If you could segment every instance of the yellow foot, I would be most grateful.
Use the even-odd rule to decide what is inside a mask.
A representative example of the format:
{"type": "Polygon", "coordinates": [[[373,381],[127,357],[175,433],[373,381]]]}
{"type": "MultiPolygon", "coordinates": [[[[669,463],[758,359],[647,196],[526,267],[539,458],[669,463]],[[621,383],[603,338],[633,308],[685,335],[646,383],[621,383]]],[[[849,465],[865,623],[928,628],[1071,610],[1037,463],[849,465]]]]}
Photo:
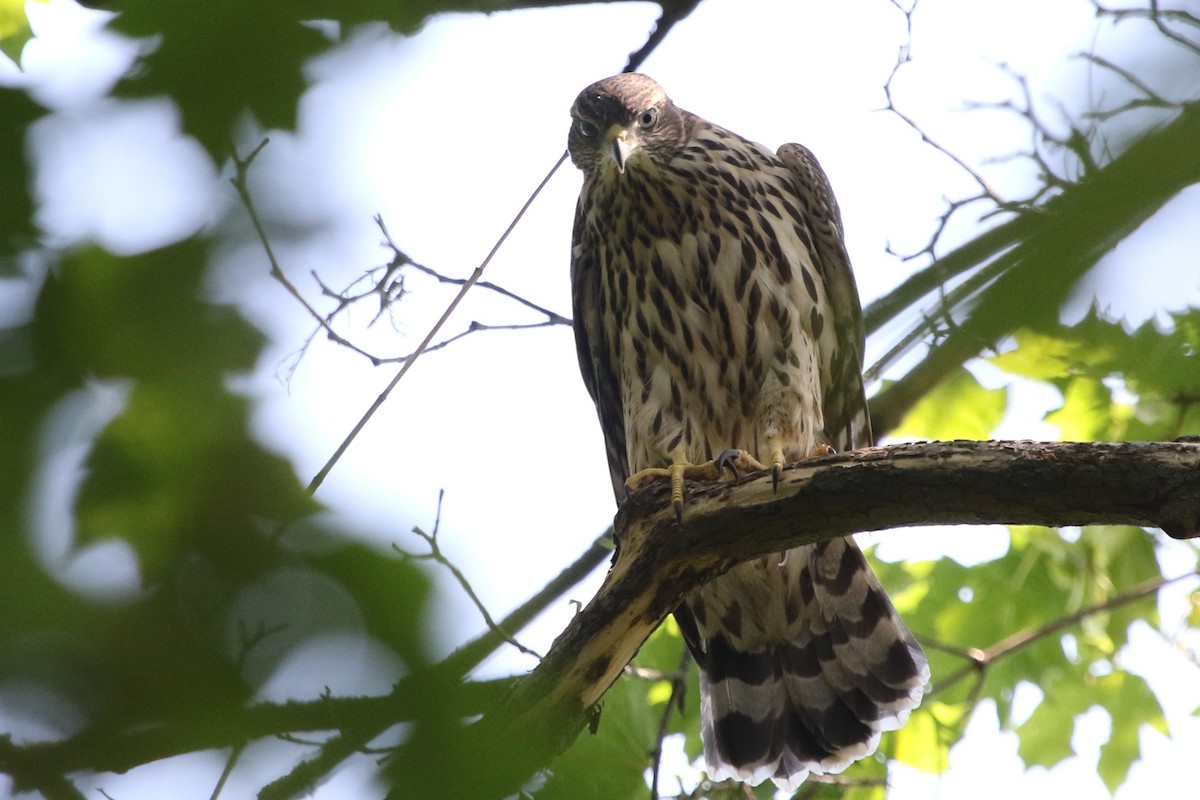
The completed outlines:
{"type": "MultiPolygon", "coordinates": [[[[772,476],[773,490],[777,491],[778,484],[785,461],[782,446],[777,444],[772,444],[770,461],[766,464],[762,463],[745,451],[735,449],[731,449],[724,452],[716,459],[715,463],[723,472],[726,468],[732,473],[735,480],[743,473],[762,471],[770,471],[772,476]]],[[[822,444],[815,447],[809,457],[816,457],[834,454],[836,451],[828,445],[822,444]]]]}
{"type": "Polygon", "coordinates": [[[677,463],[665,468],[647,468],[634,473],[625,480],[625,486],[630,491],[636,491],[663,477],[670,478],[672,504],[678,522],[682,522],[682,512],[684,497],[684,480],[714,481],[720,479],[722,468],[718,461],[710,461],[697,465],[682,463],[677,463]]]}

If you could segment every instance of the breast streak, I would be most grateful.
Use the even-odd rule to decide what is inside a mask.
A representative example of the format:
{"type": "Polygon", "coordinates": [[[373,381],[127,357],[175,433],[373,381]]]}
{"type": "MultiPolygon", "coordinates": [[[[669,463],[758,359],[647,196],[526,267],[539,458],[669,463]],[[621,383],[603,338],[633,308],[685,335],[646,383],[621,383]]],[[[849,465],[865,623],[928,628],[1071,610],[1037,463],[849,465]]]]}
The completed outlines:
{"type": "Polygon", "coordinates": [[[821,440],[820,339],[831,331],[812,331],[813,310],[824,291],[810,257],[780,201],[765,192],[761,181],[773,180],[778,188],[791,185],[781,176],[745,181],[735,192],[698,170],[695,191],[677,199],[680,214],[665,213],[663,203],[646,204],[646,193],[627,193],[624,199],[633,205],[631,218],[641,221],[609,267],[632,273],[628,312],[614,342],[622,379],[630,471],[682,461],[700,463],[731,447],[743,448],[763,461],[769,458],[767,439],[778,436],[789,460],[806,457],[821,440]],[[745,229],[747,218],[760,227],[758,241],[745,229]],[[738,229],[736,236],[725,227],[726,220],[738,229]]]}

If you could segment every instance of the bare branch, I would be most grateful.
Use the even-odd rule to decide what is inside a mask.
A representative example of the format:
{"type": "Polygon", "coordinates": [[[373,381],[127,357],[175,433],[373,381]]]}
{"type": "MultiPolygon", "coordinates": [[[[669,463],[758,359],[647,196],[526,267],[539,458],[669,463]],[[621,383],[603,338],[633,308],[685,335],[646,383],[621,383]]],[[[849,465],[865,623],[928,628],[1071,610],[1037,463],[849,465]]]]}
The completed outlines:
{"type": "Polygon", "coordinates": [[[1088,118],[1098,120],[1108,119],[1135,108],[1153,107],[1160,108],[1177,108],[1179,104],[1165,99],[1158,94],[1143,81],[1130,71],[1095,53],[1078,53],[1076,57],[1115,74],[1143,96],[1113,109],[1092,111],[1084,115],[1088,118]]]}
{"type": "MultiPolygon", "coordinates": [[[[880,378],[886,370],[928,337],[932,337],[932,343],[936,344],[941,336],[958,327],[952,312],[983,290],[1011,266],[1011,258],[1001,256],[981,267],[952,290],[939,292],[939,300],[935,306],[922,314],[922,323],[915,325],[886,353],[864,371],[864,382],[869,383],[880,378]]],[[[980,350],[993,346],[993,342],[979,341],[980,350]]]]}
{"type": "MultiPolygon", "coordinates": [[[[1019,442],[953,442],[876,448],[806,461],[785,470],[776,495],[769,475],[753,477],[739,485],[692,484],[683,526],[676,525],[665,486],[654,484],[633,495],[618,514],[619,555],[600,592],[567,628],[531,675],[515,681],[458,683],[447,714],[465,716],[485,708],[507,687],[503,701],[468,735],[500,735],[515,743],[511,768],[495,776],[497,795],[532,774],[549,756],[569,746],[595,704],[649,634],[689,589],[743,559],[857,531],[920,523],[1003,522],[1029,524],[1117,523],[1161,526],[1174,535],[1195,535],[1200,527],[1200,443],[1101,444],[1019,442]],[[885,498],[867,506],[862,497],[885,498]]],[[[177,753],[233,746],[265,736],[322,730],[347,730],[324,743],[320,752],[262,793],[263,798],[296,796],[418,706],[408,677],[386,698],[324,698],[315,702],[211,710],[211,718],[17,748],[0,741],[0,767],[11,774],[58,775],[77,770],[118,771],[177,753]]],[[[994,645],[985,657],[994,659],[1058,628],[1046,627],[994,645]]],[[[471,646],[436,669],[475,663],[481,648],[471,646]]]]}
{"type": "Polygon", "coordinates": [[[806,461],[785,471],[776,493],[767,474],[738,485],[697,485],[692,488],[683,526],[676,525],[664,485],[653,485],[633,495],[619,511],[617,521],[618,557],[599,593],[558,638],[537,669],[518,684],[474,732],[481,736],[506,734],[529,745],[513,754],[512,773],[495,775],[497,794],[506,791],[572,742],[588,714],[654,628],[691,588],[745,559],[862,530],[878,530],[912,524],[997,523],[1061,525],[1107,523],[1159,526],[1174,536],[1195,536],[1200,530],[1200,446],[1188,443],[1135,443],[952,442],[875,448],[806,461]],[[863,504],[863,497],[882,498],[879,503],[863,504]]]}
{"type": "Polygon", "coordinates": [[[257,157],[269,143],[269,138],[264,138],[244,159],[238,156],[235,149],[232,158],[236,173],[230,180],[245,208],[269,261],[271,276],[283,286],[306,310],[326,332],[330,339],[352,349],[358,349],[338,334],[325,320],[321,314],[309,303],[282,270],[249,193],[247,182],[249,168],[257,157]]]}
{"type": "Polygon", "coordinates": [[[221,774],[210,796],[210,800],[219,800],[220,795],[224,788],[230,775],[237,763],[244,749],[244,745],[239,745],[232,748],[221,774]]]}
{"type": "Polygon", "coordinates": [[[953,647],[924,636],[917,636],[923,645],[942,650],[968,660],[968,664],[939,681],[927,694],[931,697],[945,691],[971,675],[976,675],[976,683],[973,692],[978,692],[989,667],[998,661],[1022,650],[1035,642],[1073,626],[1092,616],[1125,606],[1135,602],[1155,596],[1160,589],[1171,584],[1200,575],[1200,568],[1171,578],[1158,577],[1146,581],[1104,602],[1083,608],[1073,613],[1050,621],[1043,625],[1016,632],[985,649],[953,647]]]}
{"type": "Polygon", "coordinates": [[[1098,17],[1111,17],[1117,23],[1130,19],[1149,19],[1165,37],[1200,56],[1200,44],[1175,31],[1168,25],[1168,21],[1177,22],[1200,29],[1200,18],[1186,11],[1160,9],[1158,0],[1149,0],[1147,8],[1109,9],[1097,2],[1093,2],[1098,17]]]}
{"type": "MultiPolygon", "coordinates": [[[[909,373],[871,399],[871,415],[880,433],[892,429],[917,400],[981,349],[981,343],[994,344],[1017,327],[1055,314],[1073,286],[1100,258],[1184,188],[1200,182],[1200,103],[1187,103],[1174,121],[1146,135],[1084,182],[1070,187],[1035,210],[1023,214],[988,233],[942,260],[964,268],[983,251],[1010,247],[1011,264],[980,297],[968,316],[909,373]]],[[[887,314],[898,313],[896,302],[886,305],[887,314]]],[[[931,272],[921,278],[926,284],[939,273],[931,272]]],[[[873,305],[874,323],[884,315],[873,305]]]]}
{"type": "Polygon", "coordinates": [[[521,652],[539,659],[541,655],[517,641],[512,635],[496,624],[492,617],[461,570],[445,556],[441,550],[437,539],[439,530],[444,490],[439,490],[435,521],[432,533],[427,533],[418,527],[413,527],[412,532],[422,538],[429,547],[429,553],[422,555],[411,554],[395,545],[392,547],[400,554],[411,559],[426,559],[435,561],[448,569],[480,613],[488,628],[521,652]]]}
{"type": "MultiPolygon", "coordinates": [[[[612,553],[612,528],[610,527],[574,562],[565,568],[540,591],[500,621],[498,628],[507,631],[518,632],[535,617],[572,587],[589,574],[612,553]]],[[[441,666],[452,674],[461,676],[465,675],[499,647],[502,640],[497,632],[490,630],[474,640],[464,645],[450,655],[441,666]]]]}
{"type": "MultiPolygon", "coordinates": [[[[611,529],[599,537],[585,553],[529,600],[502,620],[497,628],[517,632],[552,602],[594,569],[612,551],[605,543],[611,540],[611,529]]],[[[304,792],[326,774],[359,749],[356,739],[343,734],[328,739],[317,755],[305,761],[260,793],[260,800],[268,800],[272,797],[291,797],[304,792]]],[[[495,630],[489,629],[481,636],[457,650],[438,666],[438,670],[455,677],[463,676],[480,663],[506,640],[495,630]]],[[[368,740],[381,733],[400,718],[393,713],[371,719],[356,718],[360,737],[368,740]]],[[[397,684],[388,700],[405,701],[409,690],[406,679],[397,684]]],[[[481,707],[477,705],[473,708],[464,709],[465,713],[478,713],[481,707]]],[[[480,683],[464,682],[464,688],[477,688],[480,683]]]]}
{"type": "MultiPolygon", "coordinates": [[[[393,261],[388,265],[390,270],[394,264],[403,264],[409,266],[446,284],[462,286],[468,279],[451,278],[414,260],[400,250],[392,238],[381,215],[377,214],[374,218],[384,237],[385,243],[394,253],[393,261]]],[[[571,320],[491,282],[485,281],[477,281],[476,286],[492,291],[546,316],[550,323],[572,326],[571,320]]]]}
{"type": "Polygon", "coordinates": [[[314,493],[353,441],[424,351],[428,349],[434,338],[468,292],[480,278],[483,272],[557,169],[567,158],[565,150],[531,194],[481,263],[466,281],[418,347],[405,361],[402,367],[361,417],[329,459],[313,478],[308,487],[310,493],[314,493]]]}
{"type": "Polygon", "coordinates": [[[643,62],[664,39],[673,27],[692,12],[698,5],[701,0],[658,0],[662,12],[654,27],[643,46],[636,51],[630,54],[623,72],[632,72],[637,70],[643,62]]]}

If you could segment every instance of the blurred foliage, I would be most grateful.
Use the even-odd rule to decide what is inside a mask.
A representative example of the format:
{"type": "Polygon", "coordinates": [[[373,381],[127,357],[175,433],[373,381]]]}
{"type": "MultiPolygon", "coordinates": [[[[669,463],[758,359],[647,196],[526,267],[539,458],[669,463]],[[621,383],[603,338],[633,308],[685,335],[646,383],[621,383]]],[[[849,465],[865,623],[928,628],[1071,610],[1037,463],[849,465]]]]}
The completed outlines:
{"type": "MultiPolygon", "coordinates": [[[[24,46],[33,36],[25,9],[25,0],[0,0],[0,52],[15,62],[19,62],[20,56],[24,46]]],[[[49,0],[35,0],[44,3],[49,0]]]]}
{"type": "Polygon", "coordinates": [[[24,168],[25,160],[25,134],[34,121],[45,112],[21,90],[0,87],[0,163],[6,166],[0,170],[0,197],[4,198],[4,213],[0,215],[0,278],[15,271],[17,260],[14,256],[21,248],[32,246],[35,229],[33,223],[33,206],[29,191],[29,176],[24,168]]]}
{"type": "Polygon", "coordinates": [[[1007,398],[1005,389],[985,390],[968,370],[961,368],[923,397],[889,436],[896,439],[915,438],[934,440],[973,439],[986,439],[1002,417],[1007,406],[1007,398]]]}
{"type": "MultiPolygon", "coordinates": [[[[1091,708],[1101,707],[1112,720],[1111,732],[1096,768],[1109,789],[1116,790],[1140,755],[1139,730],[1144,724],[1167,734],[1161,702],[1140,676],[1120,670],[1121,651],[1135,622],[1162,628],[1153,595],[1083,615],[1084,611],[1119,599],[1148,582],[1165,579],[1157,555],[1162,535],[1136,528],[1095,526],[1074,531],[1013,527],[1007,554],[990,562],[965,567],[948,558],[926,563],[877,564],[877,569],[910,627],[928,642],[935,691],[904,729],[892,735],[893,757],[932,773],[945,768],[949,748],[959,739],[978,701],[989,699],[995,703],[1002,727],[1014,730],[1020,741],[1018,753],[1028,766],[1051,766],[1075,753],[1071,744],[1077,719],[1091,708]],[[1033,632],[1048,631],[977,668],[969,661],[968,649],[986,651],[1019,631],[1033,632]],[[1013,692],[1022,683],[1037,687],[1042,698],[1024,720],[1013,718],[1013,692]],[[1052,628],[1059,619],[1079,613],[1082,619],[1060,631],[1052,628]]],[[[1200,309],[1170,314],[1167,323],[1148,321],[1132,330],[1094,310],[1075,325],[1046,324],[1019,329],[1002,353],[988,360],[1018,379],[1045,383],[1059,390],[1063,402],[1044,416],[1069,440],[1163,440],[1200,433],[1200,379],[1195,349],[1200,326],[1200,309]]],[[[897,431],[912,436],[928,425],[932,437],[988,436],[979,419],[1000,420],[994,410],[966,416],[952,411],[950,427],[935,409],[988,404],[988,395],[965,371],[922,400],[897,431]]]]}
{"type": "MultiPolygon", "coordinates": [[[[248,401],[230,389],[229,378],[256,366],[264,336],[231,309],[206,300],[203,284],[213,242],[202,236],[139,255],[118,256],[87,245],[55,253],[38,244],[25,134],[46,111],[20,90],[0,87],[0,277],[21,277],[36,286],[37,303],[0,326],[0,698],[19,690],[35,700],[19,710],[51,734],[39,771],[0,747],[0,764],[23,790],[50,787],[46,764],[66,773],[129,769],[175,753],[233,747],[274,735],[338,731],[293,780],[282,779],[271,796],[301,795],[399,721],[407,722],[381,771],[398,796],[438,796],[450,775],[459,797],[473,797],[515,742],[473,742],[468,724],[486,705],[454,674],[429,663],[423,625],[431,583],[410,561],[367,547],[324,517],[288,463],[248,435],[248,401]],[[274,706],[250,703],[295,648],[331,631],[369,638],[395,656],[404,673],[393,694],[355,716],[328,714],[334,699],[274,706]],[[105,589],[78,581],[73,564],[105,554],[132,565],[129,581],[115,568],[105,589]]],[[[797,797],[880,800],[890,758],[929,772],[941,771],[981,700],[993,700],[1002,725],[1016,733],[1024,762],[1048,767],[1071,755],[1076,720],[1091,708],[1103,708],[1113,725],[1096,769],[1109,788],[1120,786],[1138,755],[1140,729],[1166,730],[1161,703],[1141,677],[1121,669],[1121,652],[1135,623],[1161,627],[1153,597],[1119,603],[1134,587],[1163,577],[1157,556],[1161,537],[1139,529],[1098,527],[1075,531],[1015,528],[1005,555],[970,568],[951,560],[875,565],[910,627],[929,644],[934,690],[902,730],[885,736],[879,756],[852,766],[842,784],[807,782],[797,797]],[[1041,698],[1023,719],[1014,714],[1014,690],[1034,686],[1041,698]],[[970,660],[971,648],[994,655],[981,667],[970,660]]],[[[116,97],[168,96],[180,107],[184,130],[223,162],[244,119],[268,128],[292,128],[310,59],[336,46],[344,26],[376,19],[411,33],[433,12],[559,4],[531,2],[185,2],[181,0],[120,0],[89,4],[117,11],[110,28],[144,43],[142,57],[113,90],[116,97]]],[[[1045,417],[1068,439],[1157,439],[1200,433],[1200,311],[1193,309],[1132,329],[1095,311],[1073,326],[1059,325],[1053,312],[1090,261],[1061,252],[1071,241],[1041,242],[1053,291],[1032,295],[1031,284],[996,283],[981,306],[993,316],[989,334],[1015,331],[989,360],[1015,380],[1045,383],[1060,392],[1063,404],[1045,417]]],[[[693,761],[701,756],[695,668],[686,658],[679,631],[669,620],[645,644],[634,663],[640,676],[622,678],[603,700],[596,726],[524,788],[524,797],[620,800],[645,797],[661,728],[693,761]]],[[[988,437],[1008,408],[1009,391],[981,387],[960,357],[936,375],[893,432],[899,436],[943,439],[988,437]]],[[[0,51],[16,60],[30,34],[23,3],[0,0],[0,51]]],[[[702,784],[694,797],[746,798],[743,786],[702,784]]],[[[664,797],[677,790],[677,777],[665,767],[658,784],[664,797]]],[[[1107,213],[1120,214],[1119,193],[1102,198],[1107,213]]],[[[964,338],[974,353],[995,341],[964,338]]],[[[1146,173],[1140,183],[1178,178],[1146,173]]],[[[1200,604],[1185,624],[1200,626],[1200,604]]],[[[772,797],[767,785],[750,794],[772,797]]]]}

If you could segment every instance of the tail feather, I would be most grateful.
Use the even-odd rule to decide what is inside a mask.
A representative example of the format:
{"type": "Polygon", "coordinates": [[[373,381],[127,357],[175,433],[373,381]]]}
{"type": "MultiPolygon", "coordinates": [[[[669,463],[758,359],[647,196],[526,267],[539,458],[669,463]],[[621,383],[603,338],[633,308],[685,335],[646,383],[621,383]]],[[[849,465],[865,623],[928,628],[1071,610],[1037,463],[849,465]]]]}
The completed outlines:
{"type": "Polygon", "coordinates": [[[794,549],[782,556],[748,561],[693,592],[675,614],[701,670],[702,734],[711,778],[735,778],[755,784],[771,778],[782,789],[792,790],[810,773],[838,772],[876,749],[881,732],[900,727],[920,701],[930,672],[920,647],[900,618],[854,542],[847,538],[794,549]]]}

